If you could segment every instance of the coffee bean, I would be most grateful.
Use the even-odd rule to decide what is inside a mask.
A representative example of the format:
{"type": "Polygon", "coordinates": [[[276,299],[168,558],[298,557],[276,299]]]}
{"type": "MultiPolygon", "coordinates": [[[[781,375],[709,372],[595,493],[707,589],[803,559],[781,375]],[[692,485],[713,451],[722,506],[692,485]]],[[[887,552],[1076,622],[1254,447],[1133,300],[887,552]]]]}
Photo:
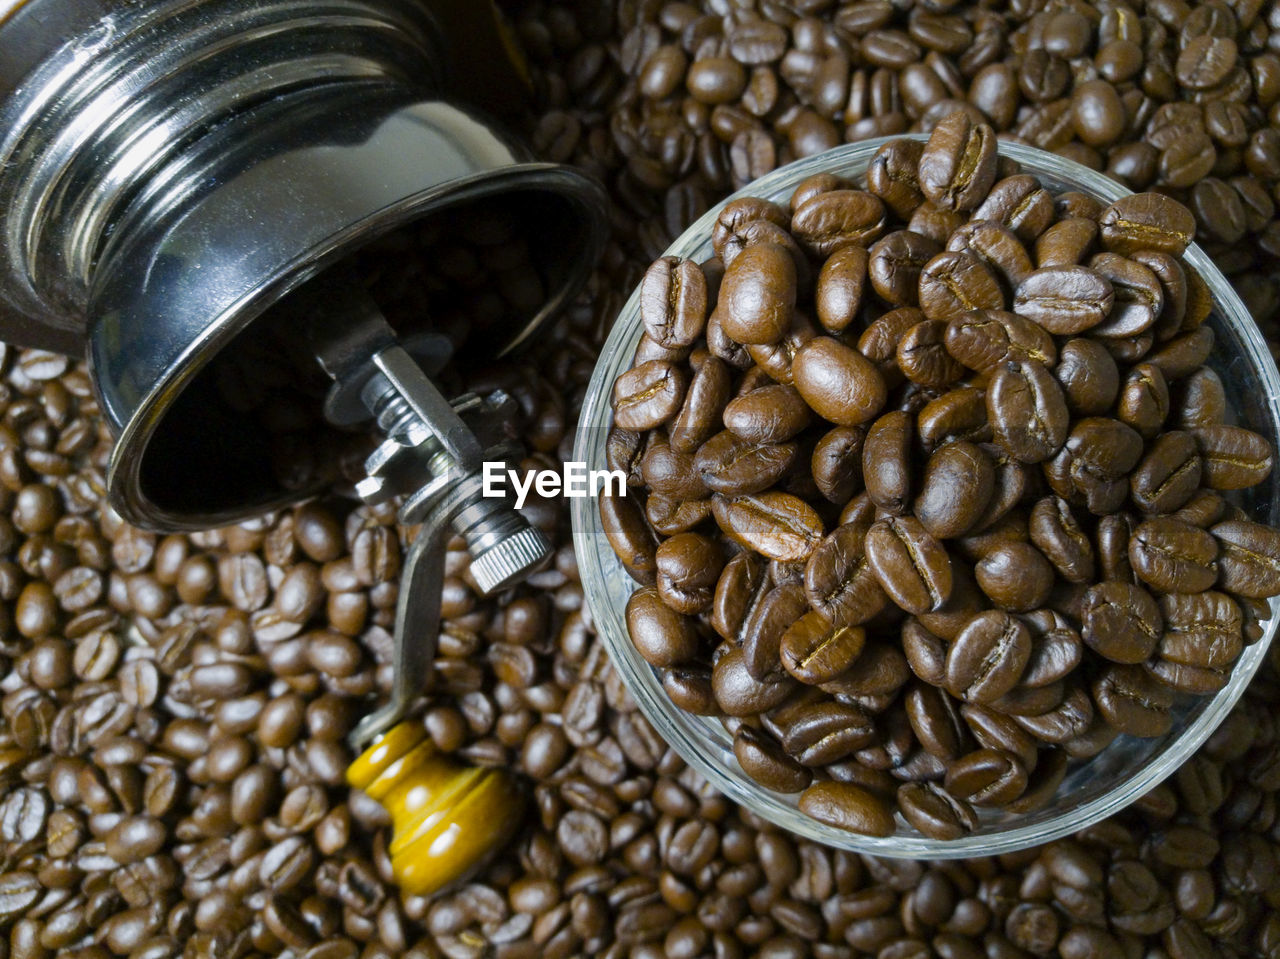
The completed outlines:
{"type": "Polygon", "coordinates": [[[1013,311],[1032,320],[1054,335],[1073,335],[1098,326],[1112,313],[1115,294],[1108,278],[1085,266],[1069,265],[1065,266],[1042,266],[1026,277],[1016,290],[1013,301],[1013,311]]]}
{"type": "Polygon", "coordinates": [[[1054,217],[1053,199],[1036,178],[1028,174],[1016,173],[997,181],[992,187],[987,197],[974,213],[974,219],[990,221],[1004,225],[1023,243],[1032,245],[1054,217]]]}
{"type": "Polygon", "coordinates": [[[1203,465],[1203,482],[1212,489],[1227,490],[1246,488],[1261,482],[1270,474],[1273,454],[1269,443],[1258,434],[1240,427],[1216,424],[1191,430],[1199,447],[1203,465]]]}
{"type": "Polygon", "coordinates": [[[1054,454],[1067,438],[1069,416],[1062,389],[1043,364],[1033,361],[1008,363],[996,371],[987,392],[988,415],[997,442],[1017,461],[1027,463],[1041,462],[1054,454]]]}
{"type": "Polygon", "coordinates": [[[855,427],[833,427],[815,444],[810,464],[813,481],[823,496],[833,503],[847,503],[861,484],[862,478],[861,453],[865,437],[865,430],[855,427]]]}
{"type": "Polygon", "coordinates": [[[663,541],[656,552],[657,579],[657,591],[663,602],[679,613],[694,615],[710,606],[715,586],[720,574],[723,562],[719,545],[707,537],[693,533],[681,533],[663,541]]]}
{"type": "Polygon", "coordinates": [[[1266,598],[1280,593],[1280,538],[1273,529],[1248,520],[1238,519],[1218,523],[1209,528],[1218,545],[1217,582],[1220,587],[1238,595],[1255,598],[1266,598]]]}
{"type": "Polygon", "coordinates": [[[935,127],[918,162],[920,191],[930,200],[947,209],[974,210],[985,197],[995,179],[996,169],[996,147],[993,130],[984,124],[974,124],[964,113],[954,113],[935,127]]]}
{"type": "Polygon", "coordinates": [[[795,464],[799,451],[798,446],[790,443],[775,444],[759,443],[743,439],[726,430],[713,436],[699,447],[693,461],[694,469],[707,489],[727,495],[742,495],[761,492],[778,482],[795,464]]]}
{"type": "Polygon", "coordinates": [[[938,320],[927,320],[917,324],[905,333],[899,341],[895,353],[897,367],[911,382],[921,387],[939,389],[949,386],[964,375],[964,367],[949,354],[943,342],[948,325],[938,320]]]}
{"type": "Polygon", "coordinates": [[[1008,362],[1032,360],[1051,365],[1058,354],[1053,340],[1040,325],[1019,315],[1001,310],[981,310],[962,314],[949,321],[945,341],[948,352],[970,369],[984,372],[991,371],[1008,362]]]}
{"type": "Polygon", "coordinates": [[[790,224],[791,232],[802,246],[813,255],[828,257],[843,245],[856,244],[865,248],[880,235],[884,227],[885,211],[883,202],[874,194],[859,190],[831,190],[813,196],[796,208],[790,224]]]}
{"type": "Polygon", "coordinates": [[[722,531],[737,542],[772,559],[790,561],[807,559],[823,535],[822,521],[812,508],[797,497],[790,494],[773,491],[727,498],[718,495],[713,498],[713,514],[722,531]]]}
{"type": "Polygon", "coordinates": [[[808,425],[811,413],[799,393],[792,387],[775,384],[758,388],[736,398],[725,407],[723,415],[726,428],[741,439],[756,443],[782,443],[791,439],[808,425]]]}
{"type": "Polygon", "coordinates": [[[1146,738],[1161,736],[1167,732],[1172,721],[1170,711],[1173,701],[1172,691],[1165,685],[1149,677],[1139,665],[1115,665],[1109,667],[1094,680],[1092,687],[1093,698],[1102,716],[1113,726],[1125,734],[1146,738]]]}
{"type": "Polygon", "coordinates": [[[920,307],[928,319],[946,322],[971,310],[999,310],[1005,307],[1005,299],[995,273],[981,259],[969,252],[948,251],[940,253],[925,263],[920,272],[918,287],[918,300],[920,307]]]}
{"type": "Polygon", "coordinates": [[[1106,208],[1099,219],[1101,242],[1106,249],[1126,256],[1138,250],[1153,250],[1180,256],[1195,235],[1195,220],[1188,209],[1176,201],[1158,193],[1139,193],[1120,199],[1106,208]]]}
{"type": "Polygon", "coordinates": [[[693,658],[699,645],[698,637],[693,621],[665,604],[658,587],[648,586],[635,591],[628,602],[626,612],[628,630],[637,649],[647,662],[660,667],[680,664],[693,658]]]}
{"type": "Polygon", "coordinates": [[[951,561],[944,548],[915,517],[891,517],[874,524],[867,532],[865,545],[867,560],[885,592],[902,609],[916,614],[940,609],[950,596],[952,585],[951,561]]]}
{"type": "Polygon", "coordinates": [[[1022,622],[1001,611],[991,610],[971,618],[948,651],[946,667],[946,687],[955,695],[969,702],[983,704],[992,702],[1011,690],[1017,685],[1029,660],[1032,646],[1030,633],[1022,622]]]}
{"type": "Polygon", "coordinates": [[[806,597],[813,608],[835,626],[853,626],[869,621],[887,605],[888,599],[866,557],[865,539],[868,526],[856,521],[843,524],[826,537],[813,551],[806,564],[804,582],[806,597]]]}
{"type": "Polygon", "coordinates": [[[862,354],[829,337],[817,337],[799,349],[793,363],[794,385],[811,408],[822,417],[838,425],[855,426],[874,417],[885,404],[886,386],[880,374],[862,354]]]}
{"type": "Polygon", "coordinates": [[[1136,466],[1143,451],[1142,437],[1131,427],[1117,420],[1099,417],[1089,417],[1076,422],[1060,452],[1045,466],[1045,476],[1056,493],[1071,502],[1085,505],[1093,514],[1102,515],[1115,512],[1123,503],[1129,492],[1128,474],[1136,466]]]}
{"type": "MultiPolygon", "coordinates": [[[[858,245],[845,245],[837,248],[824,262],[818,275],[815,296],[816,315],[823,328],[829,333],[839,333],[846,329],[858,314],[864,300],[868,279],[869,251],[858,245]]],[[[870,277],[872,283],[876,284],[876,273],[870,277]]]]}
{"type": "Polygon", "coordinates": [[[811,774],[804,766],[786,754],[778,742],[762,731],[743,725],[734,736],[734,752],[744,771],[754,780],[769,789],[784,793],[792,793],[802,791],[811,781],[811,774]]]}
{"type": "Polygon", "coordinates": [[[946,790],[957,798],[979,806],[1003,806],[1018,798],[1025,790],[1027,783],[1027,773],[1015,756],[998,750],[979,749],[957,760],[948,770],[945,781],[946,790]]]}
{"type": "Polygon", "coordinates": [[[964,535],[983,515],[994,493],[995,473],[991,460],[980,447],[963,441],[957,441],[942,446],[931,455],[925,465],[923,480],[912,511],[928,532],[939,540],[964,535]]]}
{"type": "Polygon", "coordinates": [[[1116,580],[1098,584],[1090,588],[1085,597],[1082,637],[1087,644],[1105,658],[1118,663],[1140,663],[1149,656],[1159,640],[1162,623],[1157,605],[1148,592],[1133,584],[1116,580]]]}
{"type": "Polygon", "coordinates": [[[781,641],[780,652],[782,666],[793,676],[805,684],[818,685],[836,678],[856,660],[865,644],[865,632],[860,626],[832,624],[822,613],[815,610],[807,613],[788,628],[781,641]]]}
{"type": "Polygon", "coordinates": [[[712,671],[712,687],[716,702],[722,711],[729,716],[746,716],[765,711],[781,703],[792,693],[796,685],[796,681],[780,669],[768,675],[763,681],[755,679],[747,670],[745,658],[740,649],[733,649],[721,657],[715,664],[712,671]]]}
{"type": "Polygon", "coordinates": [[[819,766],[845,759],[857,750],[870,744],[876,737],[874,724],[870,716],[858,707],[828,700],[811,704],[802,703],[793,707],[783,707],[785,717],[774,714],[773,718],[782,728],[782,744],[787,753],[806,766],[819,766]]]}
{"type": "Polygon", "coordinates": [[[742,625],[742,649],[747,670],[754,678],[761,679],[785,665],[780,660],[780,648],[784,637],[807,612],[808,606],[803,589],[796,583],[784,583],[770,590],[751,608],[742,625]]]}
{"type": "Polygon", "coordinates": [[[696,263],[671,257],[663,257],[656,261],[646,273],[641,288],[641,317],[648,334],[661,346],[672,349],[691,345],[703,331],[707,312],[707,287],[705,277],[696,263]]]}
{"type": "Polygon", "coordinates": [[[864,789],[849,783],[819,782],[808,787],[801,795],[799,803],[801,811],[823,823],[840,829],[865,835],[880,836],[892,835],[895,827],[892,814],[884,802],[864,789]]]}
{"type": "MultiPolygon", "coordinates": [[[[871,245],[864,256],[863,269],[876,293],[889,303],[899,306],[917,306],[919,298],[919,281],[921,272],[926,263],[942,251],[931,238],[906,230],[899,230],[888,234],[871,245]]],[[[818,296],[822,295],[821,285],[818,296]]]]}
{"type": "Polygon", "coordinates": [[[977,828],[978,820],[971,807],[965,802],[954,797],[937,783],[906,783],[900,787],[897,794],[898,805],[905,819],[923,834],[934,839],[946,840],[959,838],[977,828]]]}
{"type": "Polygon", "coordinates": [[[988,552],[974,567],[978,585],[997,608],[1018,612],[1030,610],[1040,606],[1045,602],[1054,583],[1055,571],[1044,554],[1033,543],[1019,542],[1000,545],[988,552]]]}
{"type": "Polygon", "coordinates": [[[614,401],[615,421],[620,428],[632,430],[647,430],[662,425],[679,410],[689,383],[689,378],[682,368],[664,360],[653,360],[631,370],[619,377],[614,389],[614,401]]]}
{"type": "Polygon", "coordinates": [[[1166,593],[1198,593],[1212,586],[1218,576],[1217,557],[1218,543],[1210,533],[1171,518],[1159,517],[1144,521],[1134,530],[1129,542],[1130,565],[1141,580],[1153,589],[1166,593]]]}

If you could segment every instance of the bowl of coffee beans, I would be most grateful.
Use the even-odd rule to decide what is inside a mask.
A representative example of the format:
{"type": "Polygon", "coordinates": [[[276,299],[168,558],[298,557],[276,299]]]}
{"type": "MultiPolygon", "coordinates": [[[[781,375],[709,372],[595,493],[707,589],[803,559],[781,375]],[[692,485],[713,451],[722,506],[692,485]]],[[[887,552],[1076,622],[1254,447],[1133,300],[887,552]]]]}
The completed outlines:
{"type": "Polygon", "coordinates": [[[1280,378],[1259,331],[1223,276],[1195,244],[1192,213],[1161,193],[1136,194],[1073,161],[997,138],[990,128],[955,113],[925,135],[867,141],[794,162],[753,183],[696,221],[649,269],[613,329],[585,399],[575,459],[625,476],[625,493],[573,501],[575,540],[587,602],[620,675],[657,731],[720,790],[764,818],[817,841],[879,855],[945,858],[1010,852],[1075,832],[1129,804],[1177,769],[1229,712],[1259,665],[1275,628],[1272,597],[1280,593],[1280,482],[1271,469],[1280,434],[1280,378]]]}

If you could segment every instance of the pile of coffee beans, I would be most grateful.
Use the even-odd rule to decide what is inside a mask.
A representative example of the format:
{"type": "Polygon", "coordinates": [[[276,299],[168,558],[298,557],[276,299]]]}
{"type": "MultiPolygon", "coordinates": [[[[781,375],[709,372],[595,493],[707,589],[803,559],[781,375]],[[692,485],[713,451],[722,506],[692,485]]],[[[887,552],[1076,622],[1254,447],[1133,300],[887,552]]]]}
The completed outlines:
{"type": "MultiPolygon", "coordinates": [[[[515,769],[529,785],[535,811],[508,850],[461,888],[429,900],[399,897],[389,874],[383,809],[341,783],[344,730],[384,695],[400,553],[414,531],[397,529],[391,512],[328,497],[248,523],[192,536],[154,536],[123,525],[103,502],[106,436],[82,365],[29,351],[6,354],[0,380],[0,673],[0,949],[13,959],[210,957],[312,959],[774,957],[940,959],[1231,959],[1280,953],[1280,726],[1280,663],[1272,656],[1235,711],[1188,765],[1132,808],[1073,838],[1015,855],[929,863],[865,858],[797,839],[719,797],[658,740],[616,679],[584,611],[563,503],[534,498],[527,510],[556,543],[555,565],[497,600],[476,595],[461,542],[450,544],[440,652],[419,716],[437,746],[466,760],[515,769]]],[[[1134,188],[1172,192],[1196,214],[1198,236],[1274,338],[1280,137],[1272,123],[1280,18],[1256,2],[956,3],[523,0],[504,4],[534,76],[534,109],[521,129],[542,159],[576,164],[608,185],[615,234],[584,295],[518,366],[470,371],[448,388],[505,389],[521,402],[518,427],[533,466],[550,469],[571,452],[579,406],[604,336],[649,263],[711,203],[780,163],[846,139],[924,129],[965,103],[995,128],[1110,171],[1134,188]],[[1211,92],[1183,86],[1174,71],[1184,42],[1201,35],[1236,43],[1232,85],[1211,92]],[[1059,100],[1112,105],[1096,115],[1115,123],[1114,100],[1095,81],[1110,83],[1126,114],[1118,140],[1089,147],[1059,100]],[[741,69],[748,81],[734,98],[717,103],[685,82],[695,64],[700,77],[741,69]],[[1169,185],[1163,175],[1205,146],[1213,147],[1213,171],[1191,188],[1169,185]],[[640,74],[661,47],[670,79],[641,87],[640,74]]]]}
{"type": "Polygon", "coordinates": [[[788,210],[760,197],[734,200],[717,216],[708,263],[659,258],[641,284],[642,335],[632,367],[615,381],[609,464],[635,477],[630,495],[601,501],[606,533],[632,576],[644,583],[626,606],[631,639],[683,709],[726,717],[742,769],[773,791],[800,792],[799,808],[826,823],[876,836],[894,833],[893,805],[926,836],[953,839],[976,828],[975,806],[1026,812],[1052,801],[1071,758],[1092,757],[1120,734],[1154,738],[1170,732],[1175,693],[1216,693],[1280,587],[1280,532],[1250,520],[1221,494],[1254,486],[1271,473],[1272,448],[1260,434],[1229,424],[1224,388],[1207,361],[1213,341],[1205,282],[1180,259],[1195,228],[1191,212],[1161,193],[1134,194],[1107,206],[1076,192],[1053,198],[1033,176],[1000,159],[993,130],[959,111],[941,120],[928,140],[890,140],[873,156],[864,185],[819,172],[796,186],[788,210]]]}

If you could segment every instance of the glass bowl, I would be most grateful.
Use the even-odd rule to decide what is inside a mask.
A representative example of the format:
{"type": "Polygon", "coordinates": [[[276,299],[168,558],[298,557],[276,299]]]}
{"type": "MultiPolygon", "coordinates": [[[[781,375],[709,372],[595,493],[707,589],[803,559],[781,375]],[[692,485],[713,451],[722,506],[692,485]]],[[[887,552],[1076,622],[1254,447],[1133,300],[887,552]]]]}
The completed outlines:
{"type": "MultiPolygon", "coordinates": [[[[642,659],[629,638],[623,610],[636,585],[613,554],[602,528],[595,498],[572,499],[573,536],[585,597],[597,630],[625,684],[656,731],[691,765],[727,796],[764,819],[814,841],[878,856],[936,859],[1009,853],[1074,833],[1121,810],[1174,772],[1210,735],[1236,703],[1263,660],[1276,629],[1278,600],[1273,599],[1263,638],[1246,648],[1233,668],[1228,684],[1216,694],[1179,703],[1170,733],[1152,740],[1121,736],[1094,758],[1072,765],[1053,799],[1038,811],[1021,814],[982,809],[978,830],[958,840],[935,840],[922,835],[896,813],[897,834],[886,838],[864,836],[825,825],[798,811],[796,795],[775,794],[743,773],[732,750],[732,738],[717,718],[689,715],[670,702],[657,671],[642,659]]],[[[1280,377],[1264,340],[1240,298],[1204,252],[1192,244],[1184,259],[1198,270],[1212,292],[1215,345],[1209,364],[1221,377],[1238,422],[1262,434],[1280,451],[1280,377]]],[[[612,421],[610,398],[614,380],[629,367],[642,331],[638,288],[626,303],[603,348],[584,401],[574,455],[589,470],[606,470],[605,438],[612,421]]],[[[757,180],[725,201],[745,196],[764,197],[786,206],[797,183],[814,173],[830,171],[861,182],[872,157],[888,137],[842,147],[789,164],[757,180]]],[[[1001,141],[998,152],[1017,161],[1054,194],[1078,189],[1108,204],[1132,191],[1095,171],[1042,150],[1001,141]]],[[[710,233],[724,202],[709,210],[667,249],[666,254],[700,261],[713,255],[710,233]]],[[[1278,467],[1264,483],[1245,492],[1240,504],[1255,520],[1280,523],[1280,471],[1278,467]]]]}

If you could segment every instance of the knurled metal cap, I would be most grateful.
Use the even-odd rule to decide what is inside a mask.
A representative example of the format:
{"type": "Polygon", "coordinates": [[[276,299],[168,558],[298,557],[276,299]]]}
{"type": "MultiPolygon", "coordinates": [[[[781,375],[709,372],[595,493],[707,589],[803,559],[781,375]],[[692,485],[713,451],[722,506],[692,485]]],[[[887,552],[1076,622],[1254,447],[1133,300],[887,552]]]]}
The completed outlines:
{"type": "Polygon", "coordinates": [[[474,558],[470,566],[471,574],[480,590],[486,595],[519,582],[540,566],[550,557],[552,550],[549,542],[539,529],[529,526],[504,539],[474,558]]]}

